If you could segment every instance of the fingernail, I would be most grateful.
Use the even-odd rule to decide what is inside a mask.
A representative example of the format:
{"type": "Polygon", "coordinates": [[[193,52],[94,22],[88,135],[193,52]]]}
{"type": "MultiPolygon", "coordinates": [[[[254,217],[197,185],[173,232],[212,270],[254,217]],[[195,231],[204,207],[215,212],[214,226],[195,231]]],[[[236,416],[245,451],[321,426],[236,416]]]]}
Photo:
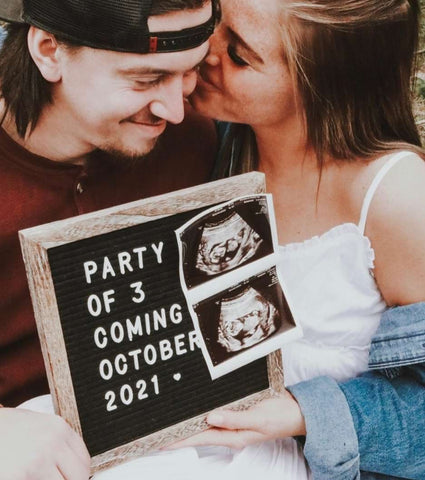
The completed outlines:
{"type": "Polygon", "coordinates": [[[213,425],[218,426],[222,425],[224,421],[224,419],[223,415],[216,413],[212,413],[208,416],[207,421],[208,423],[213,425]]]}

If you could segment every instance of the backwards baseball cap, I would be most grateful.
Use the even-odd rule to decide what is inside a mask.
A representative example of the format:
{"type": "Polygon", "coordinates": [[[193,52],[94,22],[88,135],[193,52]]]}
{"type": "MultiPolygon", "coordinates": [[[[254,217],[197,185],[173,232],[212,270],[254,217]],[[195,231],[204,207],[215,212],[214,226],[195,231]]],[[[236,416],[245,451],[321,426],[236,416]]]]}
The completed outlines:
{"type": "Polygon", "coordinates": [[[208,21],[199,25],[176,31],[150,32],[147,22],[151,12],[153,0],[0,0],[0,18],[10,22],[26,23],[60,36],[64,39],[78,44],[101,49],[138,53],[148,53],[181,51],[194,48],[205,42],[212,35],[217,19],[217,0],[212,0],[212,15],[208,21]]]}

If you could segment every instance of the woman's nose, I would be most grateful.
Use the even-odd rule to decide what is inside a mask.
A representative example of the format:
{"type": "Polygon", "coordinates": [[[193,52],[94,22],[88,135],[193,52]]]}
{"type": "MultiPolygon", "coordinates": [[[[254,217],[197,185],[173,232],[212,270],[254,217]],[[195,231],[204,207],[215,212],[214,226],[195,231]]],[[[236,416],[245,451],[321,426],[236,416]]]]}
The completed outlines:
{"type": "Polygon", "coordinates": [[[217,66],[220,62],[220,54],[222,42],[220,38],[220,32],[216,30],[214,34],[210,37],[209,42],[209,51],[207,56],[204,62],[210,66],[217,66]]]}

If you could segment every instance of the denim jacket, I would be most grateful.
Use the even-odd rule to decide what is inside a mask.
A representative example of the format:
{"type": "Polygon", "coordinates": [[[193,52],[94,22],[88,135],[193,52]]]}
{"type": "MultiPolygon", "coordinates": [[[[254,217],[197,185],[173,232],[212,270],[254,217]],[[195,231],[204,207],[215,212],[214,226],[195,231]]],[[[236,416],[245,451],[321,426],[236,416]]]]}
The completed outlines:
{"type": "Polygon", "coordinates": [[[386,310],[382,317],[380,325],[372,341],[369,357],[369,370],[360,376],[339,384],[329,377],[321,377],[293,385],[289,389],[297,400],[305,417],[307,433],[304,446],[304,453],[312,471],[315,480],[327,480],[418,479],[425,480],[425,302],[386,310]]]}

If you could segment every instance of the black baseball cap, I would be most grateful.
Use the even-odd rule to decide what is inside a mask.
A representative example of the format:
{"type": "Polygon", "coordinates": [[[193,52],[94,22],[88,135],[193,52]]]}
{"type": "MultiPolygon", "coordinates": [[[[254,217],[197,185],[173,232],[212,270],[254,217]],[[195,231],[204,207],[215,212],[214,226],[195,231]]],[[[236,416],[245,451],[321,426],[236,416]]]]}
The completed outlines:
{"type": "Polygon", "coordinates": [[[205,42],[212,34],[217,20],[218,0],[212,0],[212,15],[208,21],[199,25],[177,31],[155,32],[150,32],[147,23],[150,15],[152,4],[155,0],[0,0],[0,18],[9,22],[26,23],[60,36],[64,39],[80,45],[109,50],[138,53],[148,53],[181,51],[194,48],[205,42]]]}

